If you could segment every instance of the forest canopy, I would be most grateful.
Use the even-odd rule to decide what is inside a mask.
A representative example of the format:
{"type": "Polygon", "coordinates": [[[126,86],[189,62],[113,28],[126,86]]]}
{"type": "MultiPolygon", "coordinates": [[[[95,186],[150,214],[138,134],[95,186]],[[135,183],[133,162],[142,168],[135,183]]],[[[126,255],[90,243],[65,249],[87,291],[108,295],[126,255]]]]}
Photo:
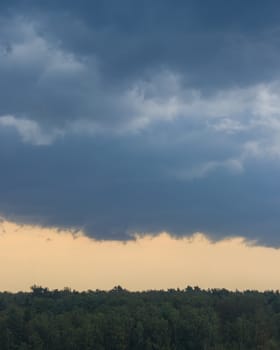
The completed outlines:
{"type": "Polygon", "coordinates": [[[280,349],[280,295],[278,291],[268,291],[262,292],[254,291],[234,292],[223,289],[203,290],[197,287],[188,287],[184,290],[174,289],[163,291],[129,292],[118,285],[110,291],[91,290],[80,292],[66,288],[62,290],[52,290],[36,285],[31,287],[31,292],[20,292],[16,293],[0,292],[0,338],[1,350],[53,349],[58,350],[90,350],[150,350],[155,349],[166,350],[201,349],[206,350],[233,349],[280,349]]]}

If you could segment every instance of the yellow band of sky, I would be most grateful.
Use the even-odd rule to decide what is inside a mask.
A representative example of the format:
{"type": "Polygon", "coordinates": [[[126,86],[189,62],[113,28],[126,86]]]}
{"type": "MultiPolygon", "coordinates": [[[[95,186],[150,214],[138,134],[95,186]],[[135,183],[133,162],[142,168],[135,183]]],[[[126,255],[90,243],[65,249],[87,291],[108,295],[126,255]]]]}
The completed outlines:
{"type": "Polygon", "coordinates": [[[20,226],[10,222],[3,222],[0,227],[0,290],[16,291],[21,290],[28,290],[31,285],[36,284],[46,286],[51,289],[69,287],[77,290],[98,289],[110,289],[117,285],[133,290],[184,288],[188,285],[197,285],[203,288],[256,289],[262,290],[271,289],[280,289],[280,280],[278,270],[280,263],[280,250],[264,247],[249,245],[241,238],[235,238],[214,243],[209,241],[203,234],[196,234],[190,238],[176,239],[164,233],[155,237],[147,236],[138,238],[134,241],[124,243],[112,241],[95,241],[82,235],[74,236],[70,233],[30,226],[20,226]]]}

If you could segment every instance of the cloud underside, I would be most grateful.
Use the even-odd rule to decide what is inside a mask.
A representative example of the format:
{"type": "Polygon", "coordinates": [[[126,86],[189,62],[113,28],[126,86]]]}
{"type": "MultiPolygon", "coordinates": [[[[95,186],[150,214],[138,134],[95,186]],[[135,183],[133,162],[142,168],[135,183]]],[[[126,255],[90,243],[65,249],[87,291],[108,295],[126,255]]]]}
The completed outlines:
{"type": "Polygon", "coordinates": [[[237,21],[229,21],[229,14],[221,3],[219,17],[210,11],[207,16],[200,4],[188,1],[184,4],[154,1],[149,13],[145,7],[133,9],[127,4],[126,11],[112,6],[103,8],[99,2],[86,2],[82,8],[70,0],[63,6],[49,2],[44,9],[39,9],[34,1],[24,2],[20,5],[15,1],[6,6],[4,1],[0,18],[0,165],[0,215],[16,222],[83,231],[88,235],[98,239],[129,240],[137,234],[168,232],[176,237],[202,231],[215,240],[230,236],[242,236],[266,245],[280,246],[279,201],[280,195],[279,180],[280,132],[279,23],[274,7],[267,5],[266,12],[257,3],[254,18],[248,21],[249,9],[243,6],[242,17],[238,11],[241,7],[238,1],[230,13],[237,21]],[[156,24],[152,18],[156,13],[159,19],[156,24]]]}

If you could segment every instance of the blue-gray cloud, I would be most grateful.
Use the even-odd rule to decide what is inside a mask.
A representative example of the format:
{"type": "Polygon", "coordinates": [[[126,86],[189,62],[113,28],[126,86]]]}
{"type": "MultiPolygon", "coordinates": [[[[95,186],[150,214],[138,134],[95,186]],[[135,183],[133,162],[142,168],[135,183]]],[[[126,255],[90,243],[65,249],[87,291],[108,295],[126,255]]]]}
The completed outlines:
{"type": "Polygon", "coordinates": [[[136,3],[132,1],[86,1],[79,3],[75,1],[59,2],[17,1],[1,2],[0,29],[0,194],[0,213],[5,217],[20,222],[76,230],[83,229],[87,235],[100,239],[131,239],[135,233],[157,233],[164,230],[178,236],[202,230],[215,239],[237,234],[267,244],[279,246],[279,190],[278,186],[280,149],[279,136],[280,131],[279,26],[279,5],[276,1],[245,3],[237,1],[230,5],[217,0],[210,3],[199,1],[157,1],[136,3]]]}

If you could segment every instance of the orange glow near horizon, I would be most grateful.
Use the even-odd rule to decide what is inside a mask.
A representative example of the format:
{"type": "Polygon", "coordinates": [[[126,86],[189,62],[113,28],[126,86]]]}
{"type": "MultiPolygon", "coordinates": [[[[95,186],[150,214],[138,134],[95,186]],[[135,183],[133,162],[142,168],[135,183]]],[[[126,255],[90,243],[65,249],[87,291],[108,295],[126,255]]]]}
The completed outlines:
{"type": "Polygon", "coordinates": [[[203,288],[252,289],[264,290],[269,289],[280,289],[280,283],[277,268],[280,264],[280,250],[271,248],[248,245],[242,238],[235,238],[212,243],[203,234],[197,234],[189,238],[175,239],[164,233],[154,237],[149,236],[139,237],[134,241],[127,242],[105,241],[96,241],[82,235],[74,236],[70,233],[30,226],[21,226],[8,222],[3,222],[0,227],[0,290],[16,291],[27,290],[34,284],[46,286],[51,289],[69,287],[77,290],[98,289],[103,289],[107,290],[119,285],[130,290],[164,289],[173,288],[184,288],[188,285],[197,285],[203,288]]]}

